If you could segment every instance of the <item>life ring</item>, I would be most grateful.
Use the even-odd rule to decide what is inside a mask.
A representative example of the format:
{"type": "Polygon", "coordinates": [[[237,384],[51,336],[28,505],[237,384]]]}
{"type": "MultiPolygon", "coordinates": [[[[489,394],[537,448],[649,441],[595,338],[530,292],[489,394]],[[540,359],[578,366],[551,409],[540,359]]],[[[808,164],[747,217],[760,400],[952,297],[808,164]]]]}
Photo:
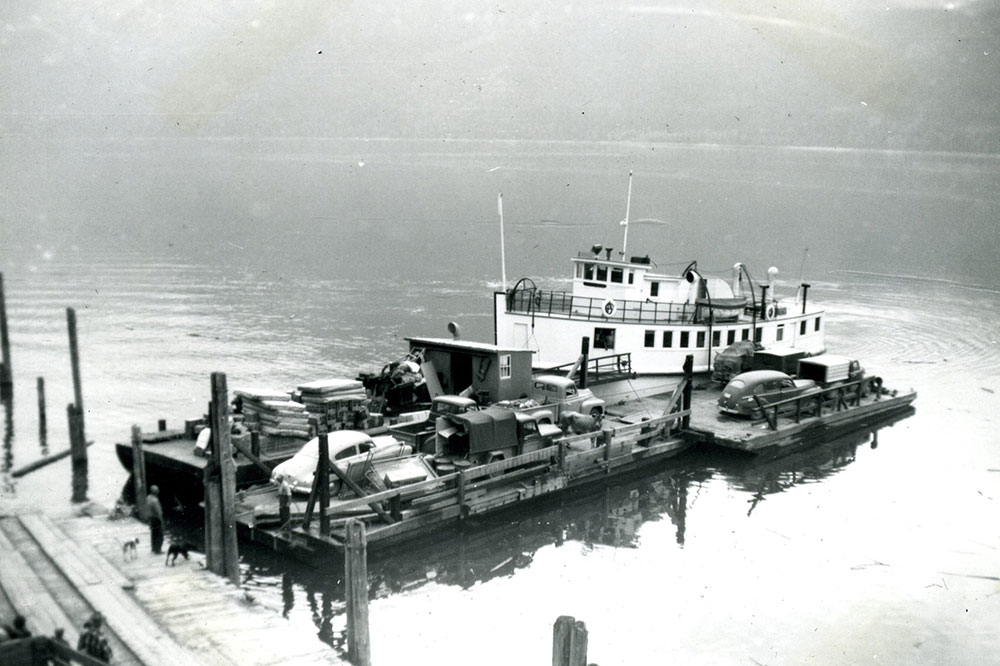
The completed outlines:
{"type": "Polygon", "coordinates": [[[611,299],[606,299],[603,303],[602,308],[603,314],[607,317],[612,317],[616,314],[617,310],[617,306],[615,302],[611,299]]]}
{"type": "Polygon", "coordinates": [[[765,311],[766,313],[766,319],[770,320],[774,318],[775,314],[775,307],[773,303],[767,306],[765,311]]]}

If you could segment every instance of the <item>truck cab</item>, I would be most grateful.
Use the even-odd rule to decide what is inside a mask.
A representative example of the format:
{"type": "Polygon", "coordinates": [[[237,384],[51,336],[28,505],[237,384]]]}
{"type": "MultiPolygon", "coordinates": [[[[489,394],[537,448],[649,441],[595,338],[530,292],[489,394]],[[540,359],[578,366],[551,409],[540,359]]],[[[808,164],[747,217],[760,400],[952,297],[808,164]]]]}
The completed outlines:
{"type": "Polygon", "coordinates": [[[544,448],[561,432],[558,427],[539,423],[529,415],[503,408],[491,407],[477,411],[471,411],[442,418],[438,423],[435,458],[439,460],[466,460],[473,464],[487,464],[544,448]]]}

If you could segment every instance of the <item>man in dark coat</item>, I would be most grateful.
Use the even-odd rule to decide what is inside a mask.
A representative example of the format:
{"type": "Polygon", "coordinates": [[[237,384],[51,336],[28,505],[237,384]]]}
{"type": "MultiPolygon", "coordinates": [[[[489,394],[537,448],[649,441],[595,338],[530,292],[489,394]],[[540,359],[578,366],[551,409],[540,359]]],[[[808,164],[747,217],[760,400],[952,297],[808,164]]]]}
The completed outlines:
{"type": "Polygon", "coordinates": [[[159,487],[153,484],[146,499],[146,504],[149,520],[152,552],[155,554],[161,554],[163,539],[163,510],[159,498],[159,487]]]}
{"type": "Polygon", "coordinates": [[[84,629],[79,638],[77,648],[78,651],[105,662],[110,663],[112,654],[112,650],[106,638],[101,632],[101,628],[103,621],[103,616],[99,613],[95,613],[84,625],[84,629]]]}

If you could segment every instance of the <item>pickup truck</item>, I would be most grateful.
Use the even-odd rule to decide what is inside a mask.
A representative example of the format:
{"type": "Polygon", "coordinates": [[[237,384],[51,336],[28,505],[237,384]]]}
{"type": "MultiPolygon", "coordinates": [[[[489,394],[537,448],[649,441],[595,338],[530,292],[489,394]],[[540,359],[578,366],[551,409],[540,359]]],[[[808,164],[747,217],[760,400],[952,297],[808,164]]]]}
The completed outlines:
{"type": "Polygon", "coordinates": [[[530,415],[508,409],[492,406],[481,410],[446,416],[439,420],[436,442],[437,448],[434,455],[435,464],[441,472],[441,465],[461,463],[474,465],[491,463],[544,448],[563,433],[557,426],[539,423],[530,415]]]}
{"type": "Polygon", "coordinates": [[[578,389],[572,379],[558,375],[537,375],[532,379],[532,394],[524,398],[498,402],[495,406],[513,410],[521,414],[530,415],[538,424],[558,424],[560,415],[566,412],[576,412],[590,416],[599,421],[603,416],[605,409],[605,401],[594,396],[590,389],[578,389]]]}
{"type": "Polygon", "coordinates": [[[428,415],[424,420],[393,424],[389,426],[389,434],[402,442],[411,446],[415,452],[433,453],[435,449],[435,441],[438,419],[445,416],[461,414],[479,409],[478,404],[473,399],[455,395],[440,395],[433,399],[428,415]]]}
{"type": "Polygon", "coordinates": [[[864,379],[865,373],[858,360],[844,356],[825,354],[818,356],[800,359],[798,365],[798,378],[803,379],[813,379],[819,387],[826,388],[839,384],[864,379]]]}

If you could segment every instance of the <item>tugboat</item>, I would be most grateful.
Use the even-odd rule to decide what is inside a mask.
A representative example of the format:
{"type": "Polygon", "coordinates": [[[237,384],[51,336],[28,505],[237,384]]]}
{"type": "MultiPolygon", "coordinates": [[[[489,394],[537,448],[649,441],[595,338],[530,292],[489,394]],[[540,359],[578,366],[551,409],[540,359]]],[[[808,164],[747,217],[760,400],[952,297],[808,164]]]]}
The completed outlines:
{"type": "Polygon", "coordinates": [[[541,290],[531,278],[520,278],[512,288],[494,292],[495,344],[507,347],[533,350],[536,368],[550,368],[574,363],[580,353],[580,340],[589,337],[594,355],[630,355],[631,369],[637,375],[680,375],[686,355],[694,354],[694,372],[711,372],[716,353],[743,339],[767,349],[797,348],[812,356],[825,351],[823,310],[807,302],[809,284],[801,283],[794,299],[779,299],[773,289],[778,270],[769,268],[766,283],[755,283],[743,263],[734,264],[731,280],[701,275],[694,260],[677,275],[659,273],[649,255],[627,257],[628,215],[626,211],[623,249],[616,258],[612,249],[597,245],[573,258],[572,292],[541,290]]]}

